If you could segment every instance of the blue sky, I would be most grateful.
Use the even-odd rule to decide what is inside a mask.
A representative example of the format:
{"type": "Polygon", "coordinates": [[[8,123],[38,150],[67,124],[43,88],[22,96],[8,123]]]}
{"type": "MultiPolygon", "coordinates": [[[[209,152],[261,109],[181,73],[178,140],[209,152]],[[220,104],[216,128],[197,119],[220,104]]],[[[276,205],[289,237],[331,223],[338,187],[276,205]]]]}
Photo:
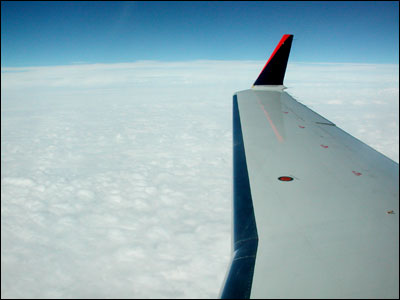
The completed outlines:
{"type": "Polygon", "coordinates": [[[76,63],[106,63],[129,62],[141,60],[177,61],[198,60],[266,60],[283,34],[287,33],[294,34],[295,40],[293,45],[296,49],[291,55],[291,62],[341,62],[364,63],[390,63],[398,64],[399,50],[399,5],[397,1],[387,2],[236,2],[60,2],[21,2],[1,1],[1,67],[16,67],[75,64],[76,63]]]}

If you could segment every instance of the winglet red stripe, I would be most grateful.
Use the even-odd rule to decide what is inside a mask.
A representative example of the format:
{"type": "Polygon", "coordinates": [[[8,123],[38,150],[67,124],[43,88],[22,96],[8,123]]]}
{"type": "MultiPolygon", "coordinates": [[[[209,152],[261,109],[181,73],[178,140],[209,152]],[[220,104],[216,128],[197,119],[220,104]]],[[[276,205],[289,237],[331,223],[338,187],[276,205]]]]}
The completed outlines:
{"type": "Polygon", "coordinates": [[[281,39],[269,59],[260,73],[254,85],[283,85],[283,78],[286,70],[287,62],[290,51],[293,35],[285,34],[281,39]],[[285,47],[282,46],[285,45],[285,47]]]}
{"type": "Polygon", "coordinates": [[[286,34],[284,35],[283,36],[278,44],[271,55],[269,59],[263,68],[259,75],[261,75],[261,72],[262,74],[264,70],[267,66],[271,60],[275,55],[276,53],[284,43],[290,36],[292,36],[293,35],[286,34]]]}

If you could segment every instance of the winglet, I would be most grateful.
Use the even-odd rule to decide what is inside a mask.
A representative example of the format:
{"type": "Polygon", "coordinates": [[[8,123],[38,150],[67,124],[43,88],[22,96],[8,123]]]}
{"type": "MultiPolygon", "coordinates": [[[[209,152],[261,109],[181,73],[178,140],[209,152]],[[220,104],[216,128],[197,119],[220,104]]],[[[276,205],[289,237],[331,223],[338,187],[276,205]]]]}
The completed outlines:
{"type": "Polygon", "coordinates": [[[285,34],[281,39],[271,56],[265,65],[263,69],[257,79],[252,86],[269,85],[283,85],[283,81],[287,65],[289,55],[293,38],[293,35],[285,34]]]}

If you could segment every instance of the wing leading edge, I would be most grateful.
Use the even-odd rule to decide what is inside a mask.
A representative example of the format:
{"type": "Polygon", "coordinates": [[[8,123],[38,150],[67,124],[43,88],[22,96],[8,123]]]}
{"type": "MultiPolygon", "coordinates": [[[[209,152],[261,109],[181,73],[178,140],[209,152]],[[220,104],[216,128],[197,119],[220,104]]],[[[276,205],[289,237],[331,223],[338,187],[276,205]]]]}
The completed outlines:
{"type": "Polygon", "coordinates": [[[293,35],[284,35],[251,89],[237,92],[233,98],[233,256],[221,293],[222,298],[399,298],[399,218],[398,164],[386,157],[337,127],[331,122],[298,102],[283,90],[283,80],[293,35]]]}

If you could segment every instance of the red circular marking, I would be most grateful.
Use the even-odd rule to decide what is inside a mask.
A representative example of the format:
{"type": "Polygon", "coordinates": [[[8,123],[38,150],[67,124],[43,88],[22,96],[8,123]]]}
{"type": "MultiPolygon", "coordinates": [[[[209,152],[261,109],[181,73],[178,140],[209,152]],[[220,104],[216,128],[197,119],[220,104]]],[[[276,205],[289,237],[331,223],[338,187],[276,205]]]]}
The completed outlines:
{"type": "Polygon", "coordinates": [[[291,181],[294,179],[292,177],[286,176],[282,176],[278,178],[278,180],[283,181],[291,181]]]}

